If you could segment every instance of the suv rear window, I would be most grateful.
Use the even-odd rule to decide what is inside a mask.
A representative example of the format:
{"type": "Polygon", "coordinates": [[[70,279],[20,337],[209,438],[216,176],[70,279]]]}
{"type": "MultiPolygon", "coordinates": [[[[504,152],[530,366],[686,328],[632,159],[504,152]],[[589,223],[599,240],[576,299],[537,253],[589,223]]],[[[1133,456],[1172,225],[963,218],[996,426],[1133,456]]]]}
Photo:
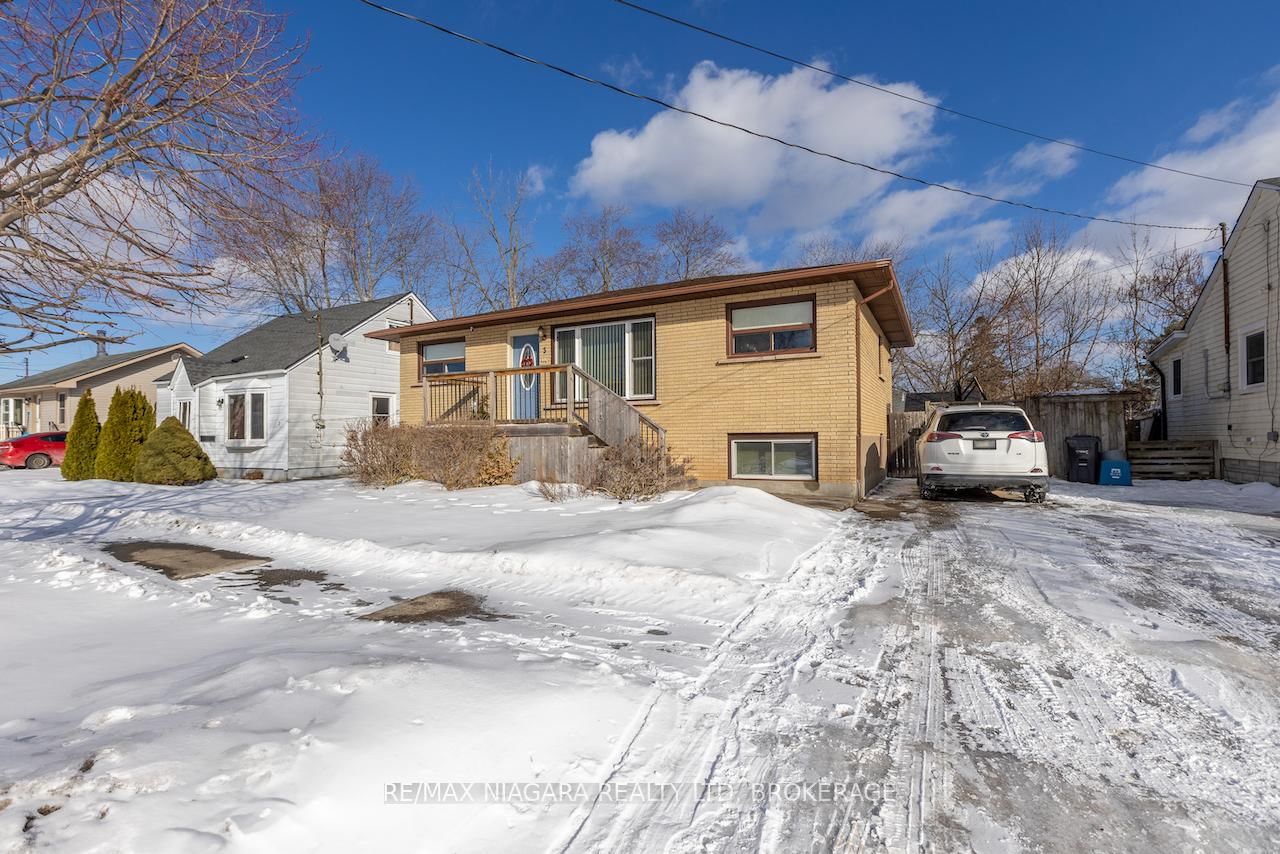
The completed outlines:
{"type": "Polygon", "coordinates": [[[986,431],[995,432],[1014,432],[1030,430],[1030,426],[1025,416],[1017,411],[1000,410],[980,411],[977,410],[942,414],[936,429],[940,432],[986,431]]]}

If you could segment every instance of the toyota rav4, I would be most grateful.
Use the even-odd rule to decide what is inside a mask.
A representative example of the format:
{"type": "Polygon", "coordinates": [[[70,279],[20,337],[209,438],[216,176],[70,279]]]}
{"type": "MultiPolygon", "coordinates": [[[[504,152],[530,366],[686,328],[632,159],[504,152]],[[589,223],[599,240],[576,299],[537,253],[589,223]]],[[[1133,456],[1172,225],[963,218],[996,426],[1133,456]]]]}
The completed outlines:
{"type": "Polygon", "coordinates": [[[961,489],[1014,490],[1021,492],[1027,502],[1043,503],[1048,491],[1048,467],[1044,436],[1034,428],[1024,411],[1016,406],[965,404],[936,409],[917,436],[918,481],[921,497],[927,500],[935,499],[940,491],[961,489]]]}

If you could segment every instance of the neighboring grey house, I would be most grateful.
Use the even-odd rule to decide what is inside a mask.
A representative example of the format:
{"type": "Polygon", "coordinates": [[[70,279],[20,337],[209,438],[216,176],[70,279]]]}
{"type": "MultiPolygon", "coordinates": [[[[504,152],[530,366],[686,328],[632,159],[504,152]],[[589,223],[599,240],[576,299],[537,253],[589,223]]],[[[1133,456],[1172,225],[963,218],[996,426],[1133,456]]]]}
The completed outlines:
{"type": "Polygon", "coordinates": [[[347,426],[360,420],[385,419],[389,424],[398,421],[400,375],[398,346],[364,337],[366,332],[436,319],[416,296],[406,293],[375,300],[275,318],[197,358],[182,358],[171,375],[158,380],[158,414],[176,416],[196,436],[223,477],[240,477],[259,471],[266,480],[282,480],[339,474],[347,426]]]}
{"type": "Polygon", "coordinates": [[[198,357],[201,351],[182,343],[118,353],[107,353],[104,343],[100,342],[97,355],[0,385],[0,439],[25,433],[68,430],[80,398],[86,390],[93,390],[99,421],[105,420],[111,397],[117,388],[137,387],[154,405],[156,401],[155,378],[171,373],[178,357],[198,357]]]}
{"type": "Polygon", "coordinates": [[[1165,427],[1169,440],[1217,440],[1221,477],[1238,482],[1263,480],[1280,485],[1280,357],[1280,177],[1256,182],[1226,243],[1225,251],[1214,266],[1185,325],[1162,339],[1148,355],[1162,373],[1165,427]]]}

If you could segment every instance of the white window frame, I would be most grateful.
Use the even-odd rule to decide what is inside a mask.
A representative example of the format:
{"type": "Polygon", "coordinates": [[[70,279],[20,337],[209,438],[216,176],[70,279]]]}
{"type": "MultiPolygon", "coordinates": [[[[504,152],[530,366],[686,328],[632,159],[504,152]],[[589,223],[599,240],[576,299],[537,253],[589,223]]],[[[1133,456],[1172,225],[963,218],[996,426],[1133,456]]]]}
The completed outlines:
{"type": "Polygon", "coordinates": [[[1265,388],[1268,377],[1267,350],[1267,328],[1263,325],[1258,325],[1242,331],[1239,337],[1239,370],[1240,384],[1242,393],[1251,393],[1265,388]],[[1262,347],[1263,381],[1251,384],[1247,382],[1247,354],[1246,339],[1262,333],[1263,339],[1262,347]]]}
{"type": "Polygon", "coordinates": [[[373,401],[378,398],[386,398],[389,402],[388,419],[387,426],[395,426],[398,422],[398,408],[397,401],[398,395],[394,393],[384,392],[370,392],[369,397],[370,424],[374,423],[373,401]]]}
{"type": "Polygon", "coordinates": [[[175,401],[176,416],[178,419],[188,431],[192,430],[193,401],[189,398],[180,398],[175,401]],[[183,415],[183,407],[185,406],[187,410],[185,419],[183,415]]]}
{"type": "Polygon", "coordinates": [[[1179,400],[1183,397],[1183,393],[1186,383],[1185,363],[1182,357],[1178,357],[1170,360],[1170,374],[1169,378],[1170,386],[1170,399],[1175,400],[1179,400]],[[1177,391],[1172,391],[1175,387],[1175,376],[1177,380],[1176,387],[1177,391]],[[1175,364],[1177,367],[1175,371],[1175,364]]]}
{"type": "Polygon", "coordinates": [[[66,393],[57,393],[56,397],[58,417],[58,423],[65,426],[68,397],[66,393]]]}
{"type": "Polygon", "coordinates": [[[225,442],[227,446],[241,448],[263,447],[266,443],[269,430],[270,396],[268,388],[251,386],[227,389],[223,395],[225,402],[225,411],[223,420],[225,442]],[[244,414],[245,420],[245,439],[230,439],[232,406],[231,399],[237,396],[246,397],[244,414]],[[252,422],[251,399],[252,395],[263,395],[263,435],[259,438],[252,435],[252,422]]]}
{"type": "MultiPolygon", "coordinates": [[[[738,480],[772,480],[806,482],[816,482],[818,478],[818,452],[816,435],[779,435],[745,435],[730,439],[729,446],[730,478],[738,480]],[[759,443],[770,442],[771,446],[780,443],[797,443],[806,442],[810,444],[812,451],[811,456],[814,466],[813,475],[739,474],[737,470],[737,459],[736,446],[740,443],[759,443]]],[[[773,456],[777,451],[771,447],[771,468],[774,467],[773,456]]]]}
{"type": "MultiPolygon", "coordinates": [[[[656,400],[657,382],[656,357],[657,353],[657,326],[655,316],[648,316],[620,318],[591,323],[555,326],[552,331],[552,364],[562,364],[559,352],[559,334],[568,331],[574,331],[574,364],[581,368],[582,353],[581,332],[585,329],[620,325],[624,326],[624,398],[628,400],[656,400]],[[648,394],[633,394],[633,367],[632,344],[633,326],[638,323],[648,323],[652,325],[653,353],[648,358],[653,364],[654,390],[648,394]]],[[[557,383],[553,390],[555,403],[565,404],[565,396],[562,392],[563,383],[557,383]]],[[[579,389],[578,398],[580,399],[585,395],[585,390],[579,389]]]]}

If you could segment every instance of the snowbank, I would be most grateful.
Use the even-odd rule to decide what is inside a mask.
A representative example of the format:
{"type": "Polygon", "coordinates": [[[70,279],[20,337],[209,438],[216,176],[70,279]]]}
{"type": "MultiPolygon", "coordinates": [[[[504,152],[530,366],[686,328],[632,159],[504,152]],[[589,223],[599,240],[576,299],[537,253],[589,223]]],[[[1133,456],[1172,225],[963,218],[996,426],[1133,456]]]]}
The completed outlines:
{"type": "Polygon", "coordinates": [[[1055,479],[1051,486],[1051,493],[1056,498],[1070,500],[1088,500],[1101,499],[1114,502],[1222,510],[1261,515],[1280,515],[1280,488],[1266,483],[1235,484],[1220,480],[1174,481],[1137,479],[1132,487],[1104,486],[1075,483],[1055,479]]]}
{"type": "Polygon", "coordinates": [[[0,474],[0,644],[7,654],[0,678],[0,779],[14,782],[0,796],[0,850],[32,845],[67,851],[140,850],[173,852],[217,850],[397,850],[429,840],[432,850],[487,851],[547,847],[575,803],[386,805],[387,785],[423,782],[596,782],[660,686],[679,688],[697,678],[707,653],[741,609],[835,528],[836,515],[787,503],[755,490],[726,488],[674,494],[644,505],[584,497],[550,505],[529,488],[505,487],[449,493],[426,483],[372,491],[341,480],[280,484],[213,482],[188,489],[60,480],[55,471],[0,474]],[[188,542],[272,556],[274,567],[322,571],[325,581],[260,590],[250,572],[178,582],[103,554],[106,542],[141,538],[188,542]],[[399,626],[352,619],[396,599],[461,586],[484,596],[497,621],[399,626]]]}

